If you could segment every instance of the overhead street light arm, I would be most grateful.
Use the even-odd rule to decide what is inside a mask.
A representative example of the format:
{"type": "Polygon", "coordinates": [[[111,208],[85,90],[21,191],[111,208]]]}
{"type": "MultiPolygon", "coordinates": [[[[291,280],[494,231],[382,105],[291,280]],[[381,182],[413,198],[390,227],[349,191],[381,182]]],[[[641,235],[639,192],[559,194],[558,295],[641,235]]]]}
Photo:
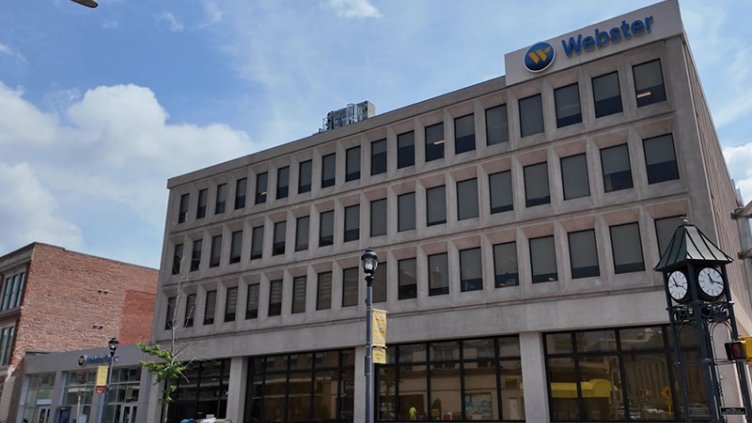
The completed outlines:
{"type": "Polygon", "coordinates": [[[96,1],[92,0],[70,0],[81,5],[91,8],[95,8],[99,5],[98,4],[96,1]]]}

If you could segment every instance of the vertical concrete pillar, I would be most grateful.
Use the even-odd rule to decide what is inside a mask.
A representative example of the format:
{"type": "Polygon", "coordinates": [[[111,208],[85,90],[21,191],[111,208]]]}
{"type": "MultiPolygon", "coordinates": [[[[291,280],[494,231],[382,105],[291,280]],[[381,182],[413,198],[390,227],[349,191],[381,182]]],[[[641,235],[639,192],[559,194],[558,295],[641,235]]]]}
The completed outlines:
{"type": "Polygon", "coordinates": [[[227,410],[225,418],[229,419],[233,422],[242,422],[243,418],[245,403],[245,398],[247,371],[247,361],[245,357],[232,357],[230,367],[230,376],[228,390],[227,410]]]}
{"type": "Polygon", "coordinates": [[[365,422],[365,372],[365,346],[357,346],[355,350],[354,387],[354,398],[353,411],[354,417],[353,421],[356,423],[361,423],[365,422]]]}
{"type": "MultiPolygon", "coordinates": [[[[145,370],[142,371],[142,378],[147,380],[150,387],[148,391],[149,398],[148,403],[148,407],[145,414],[139,410],[138,415],[138,422],[161,422],[161,410],[162,406],[161,399],[161,384],[156,384],[156,376],[145,370]],[[145,420],[141,420],[141,416],[145,416],[145,420]]],[[[143,381],[140,385],[143,386],[143,381]]]]}
{"type": "Polygon", "coordinates": [[[525,415],[526,421],[531,422],[539,422],[541,423],[550,421],[547,381],[545,370],[545,360],[542,334],[539,332],[524,332],[519,334],[523,382],[524,383],[525,415]]]}

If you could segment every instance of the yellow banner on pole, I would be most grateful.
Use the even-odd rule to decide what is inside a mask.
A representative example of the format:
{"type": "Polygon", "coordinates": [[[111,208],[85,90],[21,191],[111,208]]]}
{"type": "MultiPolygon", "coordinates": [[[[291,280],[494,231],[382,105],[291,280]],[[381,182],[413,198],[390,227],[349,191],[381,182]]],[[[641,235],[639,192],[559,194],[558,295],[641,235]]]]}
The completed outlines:
{"type": "Polygon", "coordinates": [[[96,386],[106,386],[107,384],[107,380],[108,366],[98,366],[97,370],[96,379],[96,386]]]}
{"type": "Polygon", "coordinates": [[[372,360],[374,364],[387,364],[387,359],[386,348],[384,347],[373,347],[372,354],[372,360]]]}
{"type": "Polygon", "coordinates": [[[379,309],[372,309],[372,345],[376,347],[386,347],[387,320],[387,311],[379,309]]]}

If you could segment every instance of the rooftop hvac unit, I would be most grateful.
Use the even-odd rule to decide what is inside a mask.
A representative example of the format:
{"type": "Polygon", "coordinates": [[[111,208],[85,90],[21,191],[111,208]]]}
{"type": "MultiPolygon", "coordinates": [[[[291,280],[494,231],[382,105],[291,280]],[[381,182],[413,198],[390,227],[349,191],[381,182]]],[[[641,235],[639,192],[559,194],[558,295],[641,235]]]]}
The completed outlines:
{"type": "Polygon", "coordinates": [[[343,127],[355,123],[359,122],[375,115],[375,106],[368,101],[365,101],[357,104],[348,104],[345,108],[329,112],[324,120],[322,131],[327,131],[343,127]]]}

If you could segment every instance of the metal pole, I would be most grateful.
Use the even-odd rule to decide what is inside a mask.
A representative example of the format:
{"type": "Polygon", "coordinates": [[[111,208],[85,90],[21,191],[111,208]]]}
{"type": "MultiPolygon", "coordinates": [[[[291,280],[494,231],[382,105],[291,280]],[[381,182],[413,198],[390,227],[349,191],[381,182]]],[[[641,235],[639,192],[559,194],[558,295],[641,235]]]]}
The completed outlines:
{"type": "Polygon", "coordinates": [[[101,417],[101,422],[105,423],[105,419],[107,404],[107,399],[109,394],[110,386],[109,388],[111,377],[113,365],[114,363],[115,349],[111,349],[110,352],[109,363],[106,381],[105,391],[102,398],[101,405],[102,411],[100,415],[101,417]]]}
{"type": "Polygon", "coordinates": [[[373,275],[366,275],[367,288],[366,295],[366,304],[367,308],[366,321],[366,343],[365,366],[364,372],[365,376],[365,423],[371,423],[372,421],[371,404],[371,388],[372,366],[372,287],[374,279],[373,275]]]}
{"type": "MultiPolygon", "coordinates": [[[[746,365],[745,360],[735,360],[735,367],[737,371],[743,404],[745,409],[745,416],[747,423],[752,423],[752,400],[750,397],[749,384],[747,376],[746,365]]],[[[736,341],[740,340],[734,310],[734,304],[731,297],[731,293],[728,282],[726,283],[724,288],[729,309],[731,332],[731,340],[736,341]]],[[[728,278],[725,266],[721,266],[722,275],[724,280],[728,281],[728,278]]]]}

